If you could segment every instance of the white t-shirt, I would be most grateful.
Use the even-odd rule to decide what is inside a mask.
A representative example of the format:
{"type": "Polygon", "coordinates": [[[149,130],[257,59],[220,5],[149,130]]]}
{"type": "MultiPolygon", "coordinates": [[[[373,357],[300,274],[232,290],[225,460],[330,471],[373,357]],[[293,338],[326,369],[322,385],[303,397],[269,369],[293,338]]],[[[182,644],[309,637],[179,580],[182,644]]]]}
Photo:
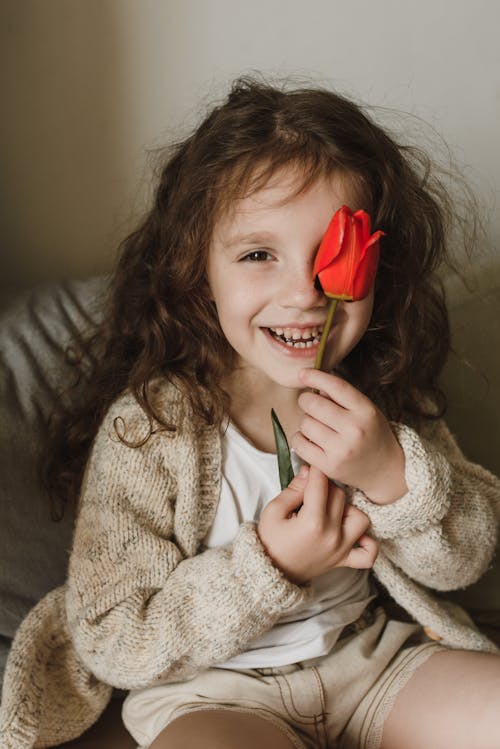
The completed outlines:
{"type": "MultiPolygon", "coordinates": [[[[316,578],[311,583],[311,595],[307,602],[293,609],[280,619],[272,629],[250,642],[246,651],[217,666],[225,668],[251,668],[278,667],[325,655],[331,650],[344,626],[356,620],[375,595],[370,583],[369,570],[355,570],[348,568],[337,568],[316,578]]],[[[242,522],[257,521],[265,505],[281,492],[276,455],[258,450],[230,423],[222,441],[222,483],[220,500],[214,522],[205,539],[205,545],[209,548],[224,546],[232,543],[242,522]]],[[[292,452],[292,463],[296,474],[302,462],[292,452]]]]}

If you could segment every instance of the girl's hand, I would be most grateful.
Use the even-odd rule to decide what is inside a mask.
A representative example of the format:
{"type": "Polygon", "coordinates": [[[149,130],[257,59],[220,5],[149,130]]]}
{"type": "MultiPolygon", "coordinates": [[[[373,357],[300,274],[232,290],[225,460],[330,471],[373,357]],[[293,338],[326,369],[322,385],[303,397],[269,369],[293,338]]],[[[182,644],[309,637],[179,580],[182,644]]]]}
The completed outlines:
{"type": "Polygon", "coordinates": [[[292,438],[291,445],[297,454],[306,462],[322,471],[330,478],[359,489],[375,504],[388,504],[402,497],[408,490],[405,479],[405,461],[403,452],[382,412],[365,396],[339,376],[312,369],[302,370],[301,377],[305,386],[319,390],[319,393],[303,392],[299,397],[298,403],[305,413],[298,432],[292,438]]]}
{"type": "Polygon", "coordinates": [[[323,473],[314,467],[308,468],[303,466],[290,485],[264,508],[258,526],[258,534],[263,545],[276,566],[294,583],[302,584],[336,567],[350,567],[360,569],[372,567],[378,552],[378,543],[365,533],[369,525],[369,519],[363,512],[345,502],[345,494],[343,490],[331,483],[323,473]]]}

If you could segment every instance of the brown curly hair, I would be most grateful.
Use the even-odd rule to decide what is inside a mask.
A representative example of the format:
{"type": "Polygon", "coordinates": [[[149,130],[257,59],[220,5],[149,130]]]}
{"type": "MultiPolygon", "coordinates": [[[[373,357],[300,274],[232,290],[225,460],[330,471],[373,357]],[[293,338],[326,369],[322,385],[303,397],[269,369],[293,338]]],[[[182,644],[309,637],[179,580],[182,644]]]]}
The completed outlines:
{"type": "Polygon", "coordinates": [[[446,241],[455,210],[441,179],[433,172],[429,158],[417,148],[397,144],[362,108],[340,95],[321,88],[287,89],[249,78],[236,80],[226,100],[212,111],[190,137],[172,148],[161,174],[154,204],[142,224],[126,239],[110,286],[109,301],[101,324],[81,347],[80,365],[85,358],[84,397],[54,420],[51,457],[45,468],[51,496],[63,505],[77,498],[90,446],[106,410],[124,388],[130,388],[150,419],[151,428],[175,429],[156,408],[149,386],[156,377],[176,378],[204,423],[219,424],[228,410],[228,397],[220,385],[223,373],[234,364],[234,353],[222,334],[205,276],[206,261],[215,222],[233,201],[264,185],[278,170],[292,166],[304,176],[298,189],[304,189],[324,174],[341,173],[356,181],[371,212],[373,227],[385,231],[376,285],[372,323],[361,341],[342,364],[342,372],[392,419],[418,424],[422,419],[442,416],[447,403],[437,381],[450,348],[449,326],[443,291],[436,272],[443,262],[451,263],[446,241]]]}

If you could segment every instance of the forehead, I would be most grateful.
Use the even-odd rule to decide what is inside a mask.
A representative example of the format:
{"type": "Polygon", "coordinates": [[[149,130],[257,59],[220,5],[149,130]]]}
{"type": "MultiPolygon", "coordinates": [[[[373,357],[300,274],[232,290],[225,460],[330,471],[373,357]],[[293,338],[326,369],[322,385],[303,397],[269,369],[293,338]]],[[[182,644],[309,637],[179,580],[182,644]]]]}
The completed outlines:
{"type": "Polygon", "coordinates": [[[353,211],[364,207],[365,201],[358,181],[351,176],[338,173],[319,177],[309,184],[305,182],[304,177],[297,170],[287,169],[276,173],[262,186],[230,201],[220,213],[215,225],[214,238],[224,241],[226,235],[255,226],[255,224],[272,222],[273,218],[277,220],[289,211],[293,212],[299,201],[306,201],[312,210],[324,210],[325,206],[331,204],[332,211],[343,204],[348,205],[353,211]]]}

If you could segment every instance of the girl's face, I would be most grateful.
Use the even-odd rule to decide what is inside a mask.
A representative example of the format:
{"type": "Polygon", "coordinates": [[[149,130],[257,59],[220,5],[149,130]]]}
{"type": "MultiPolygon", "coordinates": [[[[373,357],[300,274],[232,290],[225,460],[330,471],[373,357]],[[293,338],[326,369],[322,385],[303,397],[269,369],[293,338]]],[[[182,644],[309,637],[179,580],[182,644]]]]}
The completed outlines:
{"type": "MultiPolygon", "coordinates": [[[[320,179],[307,190],[295,196],[297,176],[288,171],[276,175],[265,187],[238,201],[216,224],[208,258],[207,277],[223,333],[238,355],[238,364],[263,385],[274,383],[290,388],[301,388],[298,373],[303,367],[313,367],[321,333],[326,317],[329,300],[314,287],[312,272],[314,259],[320,243],[334,212],[344,204],[355,210],[361,207],[347,181],[340,178],[320,179]]],[[[340,363],[362,337],[369,323],[373,305],[373,291],[366,299],[356,302],[339,302],[323,362],[323,369],[331,369],[340,363]]]]}

